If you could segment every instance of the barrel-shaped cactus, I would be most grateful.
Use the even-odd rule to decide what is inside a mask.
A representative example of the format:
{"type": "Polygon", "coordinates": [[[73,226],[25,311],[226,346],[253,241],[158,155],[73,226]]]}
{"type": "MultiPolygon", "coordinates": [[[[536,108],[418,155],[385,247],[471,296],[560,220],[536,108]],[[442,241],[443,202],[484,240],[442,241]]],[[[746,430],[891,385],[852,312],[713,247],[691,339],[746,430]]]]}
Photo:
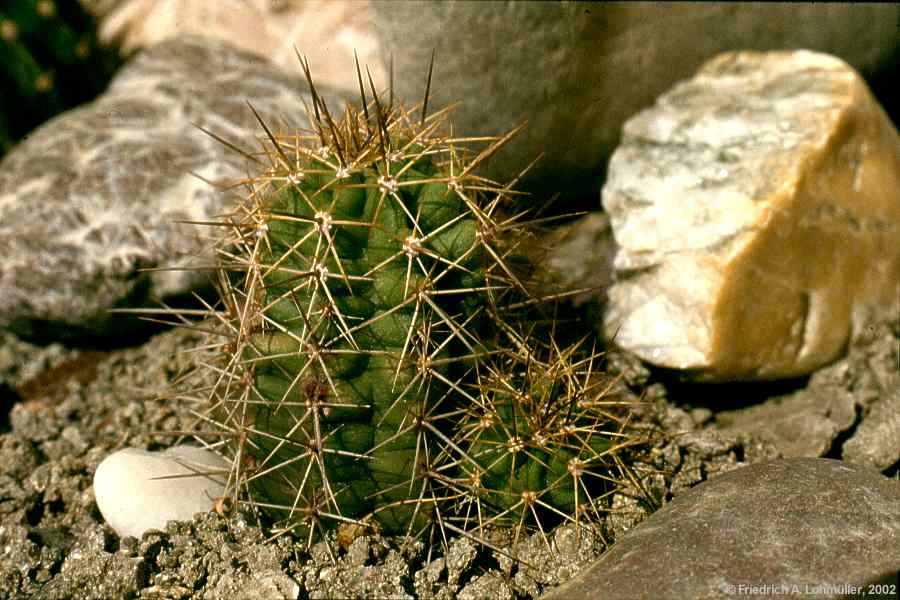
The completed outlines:
{"type": "Polygon", "coordinates": [[[369,79],[369,101],[360,75],[360,103],[335,120],[319,97],[304,65],[312,93],[311,132],[273,133],[262,121],[264,153],[244,153],[259,173],[245,181],[248,192],[232,213],[213,224],[226,229],[217,247],[219,290],[223,309],[214,311],[214,333],[222,337],[218,358],[207,365],[214,381],[198,389],[203,403],[201,418],[233,461],[230,493],[271,516],[280,529],[309,533],[341,522],[413,535],[436,525],[442,534],[463,533],[484,540],[488,528],[532,523],[545,529],[546,517],[574,520],[601,512],[600,497],[610,490],[608,466],[618,464],[617,451],[635,441],[623,433],[618,409],[611,408],[597,374],[596,353],[556,347],[553,317],[548,328],[531,319],[543,299],[531,297],[527,283],[532,230],[511,207],[514,190],[478,176],[475,170],[512,136],[464,140],[452,137],[447,110],[427,115],[427,99],[413,112],[383,101],[369,79]],[[469,149],[472,142],[484,143],[480,152],[469,149]]]}
{"type": "Polygon", "coordinates": [[[508,298],[525,292],[507,258],[517,242],[515,221],[501,221],[498,214],[510,191],[473,174],[474,167],[506,140],[497,140],[476,156],[442,130],[447,113],[414,116],[395,106],[384,106],[371,85],[372,102],[348,108],[337,122],[314,94],[313,134],[275,135],[267,129],[269,146],[261,175],[253,179],[249,196],[228,219],[229,234],[219,248],[223,273],[220,293],[227,308],[221,322],[226,338],[223,373],[211,395],[216,406],[209,416],[234,441],[235,481],[244,485],[252,500],[290,527],[333,521],[368,521],[388,532],[407,532],[430,521],[442,490],[440,465],[447,462],[453,416],[461,413],[457,391],[475,361],[489,353],[484,342],[492,336],[508,298]]]}
{"type": "Polygon", "coordinates": [[[613,380],[602,375],[598,366],[602,356],[593,351],[585,351],[579,343],[560,349],[548,335],[549,341],[538,341],[533,334],[516,340],[516,344],[481,363],[478,377],[472,385],[473,398],[465,419],[461,419],[454,438],[457,446],[467,449],[458,461],[457,485],[467,500],[454,516],[467,531],[505,526],[521,531],[522,525],[531,524],[543,532],[559,521],[582,522],[597,521],[605,509],[600,500],[614,490],[621,476],[621,452],[643,440],[629,429],[627,409],[609,393],[613,380]]]}
{"type": "Polygon", "coordinates": [[[94,20],[77,0],[0,0],[0,156],[19,138],[48,118],[66,109],[91,99],[105,87],[118,61],[115,53],[100,46],[97,40],[94,20]]]}

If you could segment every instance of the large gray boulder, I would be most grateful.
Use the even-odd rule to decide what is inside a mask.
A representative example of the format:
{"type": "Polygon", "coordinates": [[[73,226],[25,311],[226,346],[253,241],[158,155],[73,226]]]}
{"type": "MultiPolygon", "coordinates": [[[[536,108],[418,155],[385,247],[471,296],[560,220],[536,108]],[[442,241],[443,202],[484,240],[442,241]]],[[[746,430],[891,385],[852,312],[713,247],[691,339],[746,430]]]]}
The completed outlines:
{"type": "Polygon", "coordinates": [[[122,316],[110,317],[105,310],[117,306],[149,306],[151,297],[165,298],[189,292],[203,281],[207,274],[181,268],[211,262],[209,230],[183,221],[207,221],[228,210],[229,196],[207,182],[229,183],[247,176],[246,159],[196,127],[204,128],[251,151],[258,151],[261,128],[246,104],[250,101],[263,118],[274,127],[306,125],[304,84],[260,58],[236,50],[224,42],[190,37],[162,43],[141,53],[120,71],[106,92],[94,102],[65,113],[41,126],[4,157],[0,169],[0,325],[24,336],[58,340],[121,334],[122,316]]]}
{"type": "Polygon", "coordinates": [[[803,458],[756,464],[731,471],[686,491],[619,540],[607,553],[578,577],[546,596],[544,600],[696,598],[710,599],[742,597],[763,598],[787,596],[823,598],[878,597],[876,584],[896,585],[900,561],[900,485],[872,470],[828,459],[803,458]]]}
{"type": "Polygon", "coordinates": [[[420,101],[432,48],[436,50],[431,106],[461,101],[455,118],[459,134],[502,134],[526,120],[529,128],[491,162],[491,176],[508,180],[540,153],[546,154],[525,185],[570,194],[596,195],[605,160],[616,146],[623,121],[646,106],[673,83],[689,76],[706,60],[725,50],[766,50],[804,48],[836,54],[867,75],[880,67],[898,50],[898,4],[692,3],[496,2],[372,2],[383,54],[393,53],[396,90],[409,101],[420,101]]]}

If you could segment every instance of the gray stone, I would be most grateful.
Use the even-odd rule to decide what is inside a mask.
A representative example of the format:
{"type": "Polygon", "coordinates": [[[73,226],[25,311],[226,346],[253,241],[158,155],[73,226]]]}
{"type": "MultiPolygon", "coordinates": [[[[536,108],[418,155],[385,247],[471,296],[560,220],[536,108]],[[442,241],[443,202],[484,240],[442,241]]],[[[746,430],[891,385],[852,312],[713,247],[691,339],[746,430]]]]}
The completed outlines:
{"type": "Polygon", "coordinates": [[[759,53],[725,53],[707,62],[692,79],[678,84],[625,124],[622,143],[611,159],[602,198],[619,248],[615,259],[616,283],[611,287],[603,325],[607,337],[647,361],[704,380],[776,379],[807,374],[839,357],[849,341],[871,323],[897,317],[900,290],[900,136],[857,73],[836,57],[805,51],[759,53]]]}
{"type": "Polygon", "coordinates": [[[222,496],[225,490],[225,480],[230,469],[230,463],[210,450],[187,446],[177,446],[158,452],[150,452],[137,448],[126,448],[107,457],[96,469],[93,484],[96,502],[107,523],[121,536],[141,537],[146,531],[153,529],[162,530],[170,520],[191,520],[195,514],[212,510],[215,499],[222,496]]]}
{"type": "Polygon", "coordinates": [[[856,395],[861,414],[860,422],[851,436],[842,447],[842,458],[849,462],[885,470],[900,462],[900,318],[892,323],[883,323],[869,328],[853,345],[847,358],[834,366],[822,377],[848,388],[856,395]]]}
{"type": "Polygon", "coordinates": [[[870,405],[862,421],[852,437],[845,442],[842,449],[844,461],[870,466],[879,469],[886,469],[900,461],[900,387],[896,387],[892,392],[888,392],[870,405]]]}
{"type": "Polygon", "coordinates": [[[605,162],[620,137],[621,124],[677,81],[687,77],[712,56],[726,50],[804,48],[832,53],[867,73],[889,59],[897,47],[897,20],[900,9],[895,5],[707,3],[481,2],[406,2],[376,2],[372,4],[384,56],[393,55],[396,87],[401,96],[416,103],[421,99],[432,49],[436,50],[431,106],[462,102],[456,113],[457,132],[467,135],[501,134],[526,121],[529,127],[491,161],[490,176],[508,180],[540,154],[545,154],[526,184],[568,194],[595,194],[605,162]]]}
{"type": "MultiPolygon", "coordinates": [[[[578,573],[589,566],[600,554],[605,546],[598,529],[585,522],[579,525],[568,523],[559,526],[552,534],[539,532],[513,545],[507,556],[494,553],[503,573],[514,573],[508,582],[503,582],[519,597],[539,597],[541,590],[551,588],[571,579],[578,573]],[[514,563],[511,557],[515,557],[521,563],[514,563]]],[[[474,587],[474,582],[462,590],[461,595],[474,587]]],[[[487,594],[480,597],[493,597],[487,594]]],[[[487,582],[483,580],[479,587],[487,582]]]]}
{"type": "Polygon", "coordinates": [[[500,574],[494,572],[490,572],[478,576],[461,590],[458,596],[459,600],[477,600],[488,598],[499,600],[514,600],[516,597],[510,586],[500,574]]]}
{"type": "Polygon", "coordinates": [[[298,583],[280,570],[274,570],[257,574],[247,582],[236,596],[246,600],[295,600],[299,597],[300,587],[298,583]]]}
{"type": "Polygon", "coordinates": [[[137,596],[139,590],[147,584],[150,567],[143,557],[131,556],[121,553],[109,553],[104,551],[109,544],[108,534],[103,531],[101,527],[95,526],[81,539],[71,549],[67,549],[58,577],[53,578],[40,592],[40,597],[50,600],[62,600],[75,597],[86,600],[105,600],[111,598],[127,598],[137,596]]]}
{"type": "Polygon", "coordinates": [[[838,436],[852,426],[856,420],[856,404],[852,395],[846,391],[832,390],[824,394],[814,388],[809,388],[784,396],[771,399],[753,407],[719,413],[716,417],[718,424],[729,431],[754,434],[776,445],[785,458],[804,457],[821,457],[827,453],[838,436]]]}
{"type": "Polygon", "coordinates": [[[416,596],[420,598],[431,598],[437,600],[449,600],[458,596],[460,585],[460,578],[467,573],[477,556],[477,548],[473,542],[464,536],[452,541],[449,546],[446,557],[441,557],[431,561],[415,574],[414,585],[416,596]]]}
{"type": "Polygon", "coordinates": [[[119,72],[106,92],[95,101],[51,119],[8,153],[0,164],[0,266],[0,325],[23,335],[59,339],[86,334],[121,334],[122,315],[110,317],[104,309],[124,305],[149,305],[149,298],[183,294],[205,280],[206,273],[184,270],[186,266],[211,263],[207,231],[178,221],[210,220],[228,209],[229,197],[192,173],[212,182],[229,183],[247,176],[246,159],[196,128],[200,126],[248,150],[257,151],[261,129],[247,105],[248,100],[272,128],[305,125],[304,94],[296,77],[289,77],[265,60],[234,50],[223,42],[189,38],[169,41],[139,54],[119,72]],[[143,268],[180,269],[140,272],[143,268]]]}
{"type": "Polygon", "coordinates": [[[885,471],[900,460],[900,322],[879,324],[867,329],[850,347],[847,356],[815,373],[804,388],[791,393],[770,398],[759,404],[745,408],[716,413],[716,422],[724,435],[748,435],[773,445],[782,457],[804,457],[841,456],[845,461],[885,471]]]}
{"type": "Polygon", "coordinates": [[[820,598],[834,598],[846,595],[850,586],[895,581],[900,564],[900,484],[866,468],[827,459],[802,458],[756,464],[725,473],[682,494],[634,529],[580,576],[545,596],[546,600],[617,599],[766,597],[795,590],[820,598]],[[767,586],[787,586],[784,592],[763,589],[767,586]]]}
{"type": "Polygon", "coordinates": [[[407,584],[413,578],[407,560],[398,552],[391,550],[383,562],[369,566],[340,563],[332,565],[308,565],[303,568],[303,583],[310,600],[330,598],[389,598],[397,600],[413,599],[407,592],[407,584]]]}

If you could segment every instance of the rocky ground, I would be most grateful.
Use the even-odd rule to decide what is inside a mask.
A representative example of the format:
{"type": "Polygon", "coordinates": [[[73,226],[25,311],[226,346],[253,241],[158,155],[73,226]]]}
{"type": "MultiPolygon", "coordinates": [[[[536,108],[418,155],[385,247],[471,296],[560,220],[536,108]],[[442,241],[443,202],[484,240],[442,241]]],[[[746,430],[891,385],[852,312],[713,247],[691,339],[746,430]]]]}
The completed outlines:
{"type": "MultiPolygon", "coordinates": [[[[201,125],[236,140],[253,141],[259,127],[243,104],[250,99],[268,122],[299,114],[308,97],[295,76],[221,42],[184,37],[134,58],[100,101],[71,112],[29,136],[0,168],[0,359],[0,599],[75,599],[537,598],[576,578],[607,550],[648,538],[658,548],[675,548],[660,526],[631,531],[674,506],[718,511],[697,492],[717,476],[776,459],[830,458],[852,466],[861,483],[838,492],[851,509],[827,530],[802,519],[773,526],[764,511],[730,507],[700,542],[680,553],[684,559],[731,555],[708,580],[691,582],[698,595],[709,594],[721,572],[741,572],[735,548],[721,550],[736,517],[763,513],[749,528],[777,532],[781,540],[741,538],[750,552],[816,535],[836,557],[852,537],[866,534],[882,583],[897,579],[900,531],[897,496],[900,480],[900,323],[896,315],[859,333],[838,359],[804,377],[773,382],[688,383],[678,371],[648,368],[628,354],[610,350],[602,367],[619,380],[612,392],[634,406],[634,426],[652,434],[647,445],[628,457],[631,481],[607,498],[603,521],[517,537],[498,530],[490,548],[460,537],[445,545],[371,535],[349,540],[334,535],[311,546],[289,534],[275,537],[251,509],[240,506],[224,515],[212,510],[137,538],[120,536],[103,520],[91,484],[100,461],[127,446],[155,451],[188,441],[196,422],[188,401],[169,398],[195,362],[188,350],[203,342],[196,331],[131,326],[134,320],[105,310],[160,295],[175,303],[198,283],[164,268],[147,278],[138,270],[145,266],[178,267],[183,255],[200,256],[208,241],[183,238],[174,221],[210,219],[221,211],[221,198],[188,171],[219,181],[244,176],[243,164],[194,126],[201,125]]],[[[627,56],[627,85],[610,77],[606,94],[618,102],[596,103],[597,91],[587,86],[580,105],[560,83],[556,109],[587,114],[580,106],[617,107],[617,114],[590,113],[598,125],[569,128],[583,140],[546,138],[538,126],[532,138],[551,156],[604,146],[619,138],[622,122],[666,87],[665,77],[633,76],[633,48],[607,47],[608,62],[597,62],[598,51],[586,46],[585,61],[605,74],[627,56]]],[[[586,284],[602,292],[611,284],[614,247],[608,215],[596,212],[549,238],[557,250],[547,262],[569,288],[586,284]]],[[[728,44],[706,48],[689,36],[661,35],[647,66],[675,81],[693,69],[684,58],[689,49],[698,61],[728,44]]],[[[110,1],[122,5],[120,28],[136,47],[157,39],[138,26],[145,22],[164,31],[188,12],[146,18],[157,0],[110,1]]],[[[791,481],[792,462],[773,463],[787,474],[767,499],[778,504],[793,494],[827,517],[832,507],[817,507],[814,482],[791,481]]],[[[523,72],[523,105],[540,113],[532,121],[560,128],[553,104],[533,102],[531,64],[523,72]]],[[[468,54],[438,51],[466,77],[447,89],[483,88],[468,54]]],[[[729,40],[728,26],[758,39],[761,17],[737,12],[716,18],[729,40]]],[[[896,123],[895,66],[871,86],[896,123]]],[[[581,321],[600,324],[604,309],[587,293],[574,297],[581,321]]],[[[863,44],[852,27],[844,27],[833,50],[887,46],[877,35],[863,44]]],[[[840,570],[849,560],[811,567],[804,549],[789,566],[800,575],[840,570]]],[[[630,572],[670,577],[657,555],[637,553],[642,564],[630,572]]],[[[653,597],[663,587],[646,577],[638,589],[619,586],[623,597],[653,597]]],[[[382,3],[375,15],[406,28],[399,37],[407,40],[414,20],[391,20],[389,12],[403,3],[382,3]]],[[[609,20],[623,31],[645,21],[625,11],[609,20]]],[[[599,178],[599,154],[574,160],[599,178]]],[[[646,36],[616,35],[614,44],[642,42],[646,36]]],[[[596,188],[578,204],[597,210],[596,188]]],[[[856,572],[841,572],[872,582],[863,560],[856,572]]],[[[760,486],[735,477],[737,494],[760,486]]],[[[245,19],[231,16],[221,24],[243,28],[245,19]]],[[[574,597],[594,597],[591,580],[574,597]]],[[[201,9],[199,29],[209,30],[209,16],[201,9]]],[[[819,47],[815,40],[797,39],[797,47],[819,47]]],[[[458,34],[479,37],[478,29],[464,26],[458,34]]],[[[549,31],[546,45],[554,48],[559,32],[549,31]]],[[[477,110],[496,110],[491,102],[479,101],[477,110]]],[[[518,19],[507,34],[520,40],[518,19]]],[[[551,10],[536,2],[522,10],[551,10]]],[[[809,28],[829,38],[829,27],[809,28]]],[[[852,63],[872,67],[858,56],[852,63]]]]}
{"type": "MultiPolygon", "coordinates": [[[[175,329],[155,335],[144,345],[111,351],[69,350],[57,345],[38,348],[6,334],[0,342],[0,365],[6,414],[0,439],[0,598],[323,598],[340,597],[533,598],[570,578],[656,507],[697,483],[737,467],[784,455],[790,448],[757,427],[756,432],[734,429],[735,411],[720,414],[709,408],[709,389],[668,382],[621,355],[611,354],[609,369],[623,373],[622,395],[645,389],[642,421],[667,432],[636,466],[642,490],[626,489],[612,499],[609,517],[595,528],[578,532],[574,526],[561,527],[544,539],[538,533],[501,552],[481,548],[467,539],[453,540],[446,555],[438,549],[431,554],[423,543],[377,537],[359,537],[346,548],[322,542],[306,551],[303,540],[283,536],[271,541],[251,513],[240,510],[224,518],[213,512],[134,538],[119,538],[104,522],[95,504],[91,484],[96,465],[113,450],[130,446],[157,449],[177,443],[179,436],[165,434],[192,427],[189,405],[152,400],[190,366],[191,356],[183,351],[197,343],[197,333],[175,329]],[[516,554],[525,564],[512,562],[506,553],[516,554]]],[[[870,399],[855,421],[829,443],[818,443],[818,455],[838,458],[855,432],[864,427],[872,398],[885,395],[880,386],[897,380],[900,325],[878,327],[844,359],[790,391],[763,386],[754,393],[719,386],[719,406],[741,406],[747,411],[782,410],[785,399],[802,393],[870,399]],[[727,403],[722,395],[741,395],[727,403]]],[[[817,436],[801,420],[791,439],[817,436]]],[[[889,477],[897,477],[898,463],[883,470],[889,477]]]]}

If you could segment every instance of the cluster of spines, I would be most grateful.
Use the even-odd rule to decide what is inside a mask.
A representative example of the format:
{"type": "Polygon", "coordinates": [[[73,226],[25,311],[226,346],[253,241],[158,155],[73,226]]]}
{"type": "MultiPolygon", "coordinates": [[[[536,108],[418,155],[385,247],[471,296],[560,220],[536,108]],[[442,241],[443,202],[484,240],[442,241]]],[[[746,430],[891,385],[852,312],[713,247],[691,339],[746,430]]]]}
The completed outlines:
{"type": "Polygon", "coordinates": [[[430,73],[419,120],[390,101],[384,107],[369,76],[370,103],[357,66],[362,104],[335,120],[316,92],[306,63],[302,61],[312,93],[311,134],[276,135],[259,119],[268,139],[267,164],[258,155],[243,153],[265,168],[264,174],[246,182],[250,192],[227,219],[216,223],[233,232],[219,244],[221,310],[214,313],[224,355],[200,416],[223,437],[235,464],[229,479],[231,492],[274,515],[286,530],[304,528],[311,536],[329,522],[373,526],[392,533],[463,532],[480,537],[493,527],[530,522],[543,531],[545,518],[579,520],[583,514],[599,514],[598,497],[608,490],[603,472],[617,461],[617,451],[631,443],[596,389],[595,356],[536,343],[537,335],[522,335],[511,308],[535,304],[512,265],[527,228],[518,216],[501,216],[513,190],[477,176],[474,170],[516,132],[495,140],[473,158],[464,140],[440,133],[447,112],[426,115],[430,73]]]}
{"type": "Polygon", "coordinates": [[[550,332],[545,330],[541,334],[509,332],[514,342],[502,352],[481,363],[475,380],[470,384],[470,406],[455,433],[455,443],[466,450],[457,459],[457,488],[464,493],[464,508],[454,515],[464,529],[480,532],[480,537],[493,528],[514,528],[517,537],[527,524],[545,534],[549,524],[563,522],[598,522],[604,511],[601,499],[615,491],[627,468],[620,459],[623,451],[644,441],[631,428],[630,412],[610,393],[615,381],[600,373],[601,354],[585,348],[586,339],[561,349],[550,332]]]}
{"type": "Polygon", "coordinates": [[[118,62],[114,53],[101,47],[97,40],[94,21],[77,0],[0,0],[0,91],[0,155],[27,132],[55,114],[93,98],[105,87],[118,62]]]}

